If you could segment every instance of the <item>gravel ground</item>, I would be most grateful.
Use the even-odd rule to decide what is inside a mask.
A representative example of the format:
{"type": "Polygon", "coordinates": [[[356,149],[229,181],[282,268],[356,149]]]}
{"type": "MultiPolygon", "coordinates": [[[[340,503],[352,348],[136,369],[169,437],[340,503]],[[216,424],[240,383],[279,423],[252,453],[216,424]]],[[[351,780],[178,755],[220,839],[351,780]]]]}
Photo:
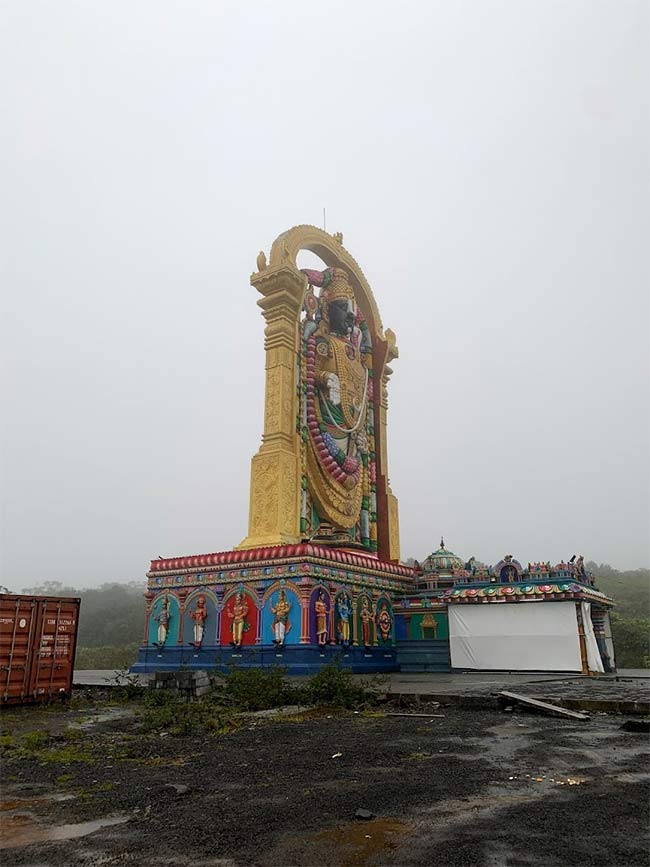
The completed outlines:
{"type": "Polygon", "coordinates": [[[568,865],[648,865],[649,736],[620,731],[624,717],[599,715],[584,723],[515,712],[476,711],[420,705],[413,709],[431,716],[390,716],[377,713],[307,714],[301,719],[246,718],[241,729],[226,735],[179,737],[138,734],[132,706],[82,705],[73,710],[21,709],[0,715],[0,725],[6,733],[46,728],[56,737],[47,762],[35,758],[5,759],[2,764],[2,821],[0,864],[61,867],[173,865],[179,867],[238,867],[243,864],[270,867],[363,867],[367,865],[502,865],[506,867],[564,867],[568,865]],[[60,826],[113,818],[124,820],[74,840],[43,841],[43,835],[79,833],[60,826]],[[84,721],[81,740],[63,740],[66,725],[84,721]],[[354,819],[358,807],[375,816],[366,822],[354,819]]]}

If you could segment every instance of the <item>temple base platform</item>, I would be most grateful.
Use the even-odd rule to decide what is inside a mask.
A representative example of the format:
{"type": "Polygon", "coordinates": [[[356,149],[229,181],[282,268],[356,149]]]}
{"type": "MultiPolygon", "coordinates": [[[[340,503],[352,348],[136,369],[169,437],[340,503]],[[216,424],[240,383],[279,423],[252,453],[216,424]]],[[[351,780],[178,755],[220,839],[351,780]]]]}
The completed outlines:
{"type": "Polygon", "coordinates": [[[238,668],[244,669],[276,666],[286,669],[287,674],[299,676],[313,675],[327,664],[335,662],[355,673],[387,673],[399,671],[395,647],[355,647],[344,648],[338,645],[321,647],[305,646],[289,646],[279,649],[274,646],[244,647],[238,649],[215,646],[203,646],[199,649],[183,647],[160,648],[144,646],[140,648],[137,661],[131,668],[131,672],[144,674],[157,671],[192,670],[210,670],[222,673],[238,668]]]}
{"type": "Polygon", "coordinates": [[[148,575],[147,612],[144,641],[132,671],[138,673],[185,668],[225,671],[234,665],[243,668],[279,666],[296,675],[311,675],[333,660],[356,673],[397,671],[394,600],[412,585],[413,570],[399,563],[383,561],[371,553],[307,544],[241,550],[152,561],[148,575]]]}

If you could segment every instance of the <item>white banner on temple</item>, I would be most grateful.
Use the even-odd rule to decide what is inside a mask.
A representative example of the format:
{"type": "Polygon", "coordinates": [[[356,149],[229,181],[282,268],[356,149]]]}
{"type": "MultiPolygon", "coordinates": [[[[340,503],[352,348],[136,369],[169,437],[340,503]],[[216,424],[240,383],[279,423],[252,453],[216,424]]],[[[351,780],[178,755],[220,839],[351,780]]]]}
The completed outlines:
{"type": "Polygon", "coordinates": [[[581,610],[587,655],[587,662],[589,671],[603,673],[604,669],[591,618],[591,604],[585,601],[581,601],[581,610]]]}
{"type": "Polygon", "coordinates": [[[577,615],[575,602],[546,602],[535,606],[518,603],[496,604],[453,604],[448,607],[451,663],[453,668],[488,670],[582,671],[577,615]]]}

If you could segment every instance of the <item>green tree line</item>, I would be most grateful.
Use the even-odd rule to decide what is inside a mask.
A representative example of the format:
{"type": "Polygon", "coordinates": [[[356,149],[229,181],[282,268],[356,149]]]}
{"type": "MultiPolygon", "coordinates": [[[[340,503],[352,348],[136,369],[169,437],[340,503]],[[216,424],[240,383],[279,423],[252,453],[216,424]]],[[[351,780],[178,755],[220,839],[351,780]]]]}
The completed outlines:
{"type": "Polygon", "coordinates": [[[124,669],[135,661],[138,648],[142,642],[145,612],[144,593],[146,589],[145,583],[133,581],[124,583],[108,582],[96,588],[77,589],[57,581],[46,581],[41,584],[23,589],[24,594],[80,597],[81,601],[75,667],[81,669],[124,669]]]}
{"type": "Polygon", "coordinates": [[[650,569],[640,569],[625,571],[616,570],[608,564],[598,564],[591,561],[586,564],[588,570],[595,574],[597,588],[615,600],[616,606],[611,614],[612,632],[615,648],[617,668],[650,668],[650,569]]]}

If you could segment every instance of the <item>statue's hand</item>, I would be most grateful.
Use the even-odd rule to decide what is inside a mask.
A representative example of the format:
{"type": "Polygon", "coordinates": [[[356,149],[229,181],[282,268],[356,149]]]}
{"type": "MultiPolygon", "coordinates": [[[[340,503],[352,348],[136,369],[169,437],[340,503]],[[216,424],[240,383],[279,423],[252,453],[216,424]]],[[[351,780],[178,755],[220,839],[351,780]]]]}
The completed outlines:
{"type": "Polygon", "coordinates": [[[333,373],[328,373],[326,377],[326,386],[329,393],[328,395],[330,402],[336,405],[340,405],[341,401],[341,389],[339,377],[333,373]]]}

